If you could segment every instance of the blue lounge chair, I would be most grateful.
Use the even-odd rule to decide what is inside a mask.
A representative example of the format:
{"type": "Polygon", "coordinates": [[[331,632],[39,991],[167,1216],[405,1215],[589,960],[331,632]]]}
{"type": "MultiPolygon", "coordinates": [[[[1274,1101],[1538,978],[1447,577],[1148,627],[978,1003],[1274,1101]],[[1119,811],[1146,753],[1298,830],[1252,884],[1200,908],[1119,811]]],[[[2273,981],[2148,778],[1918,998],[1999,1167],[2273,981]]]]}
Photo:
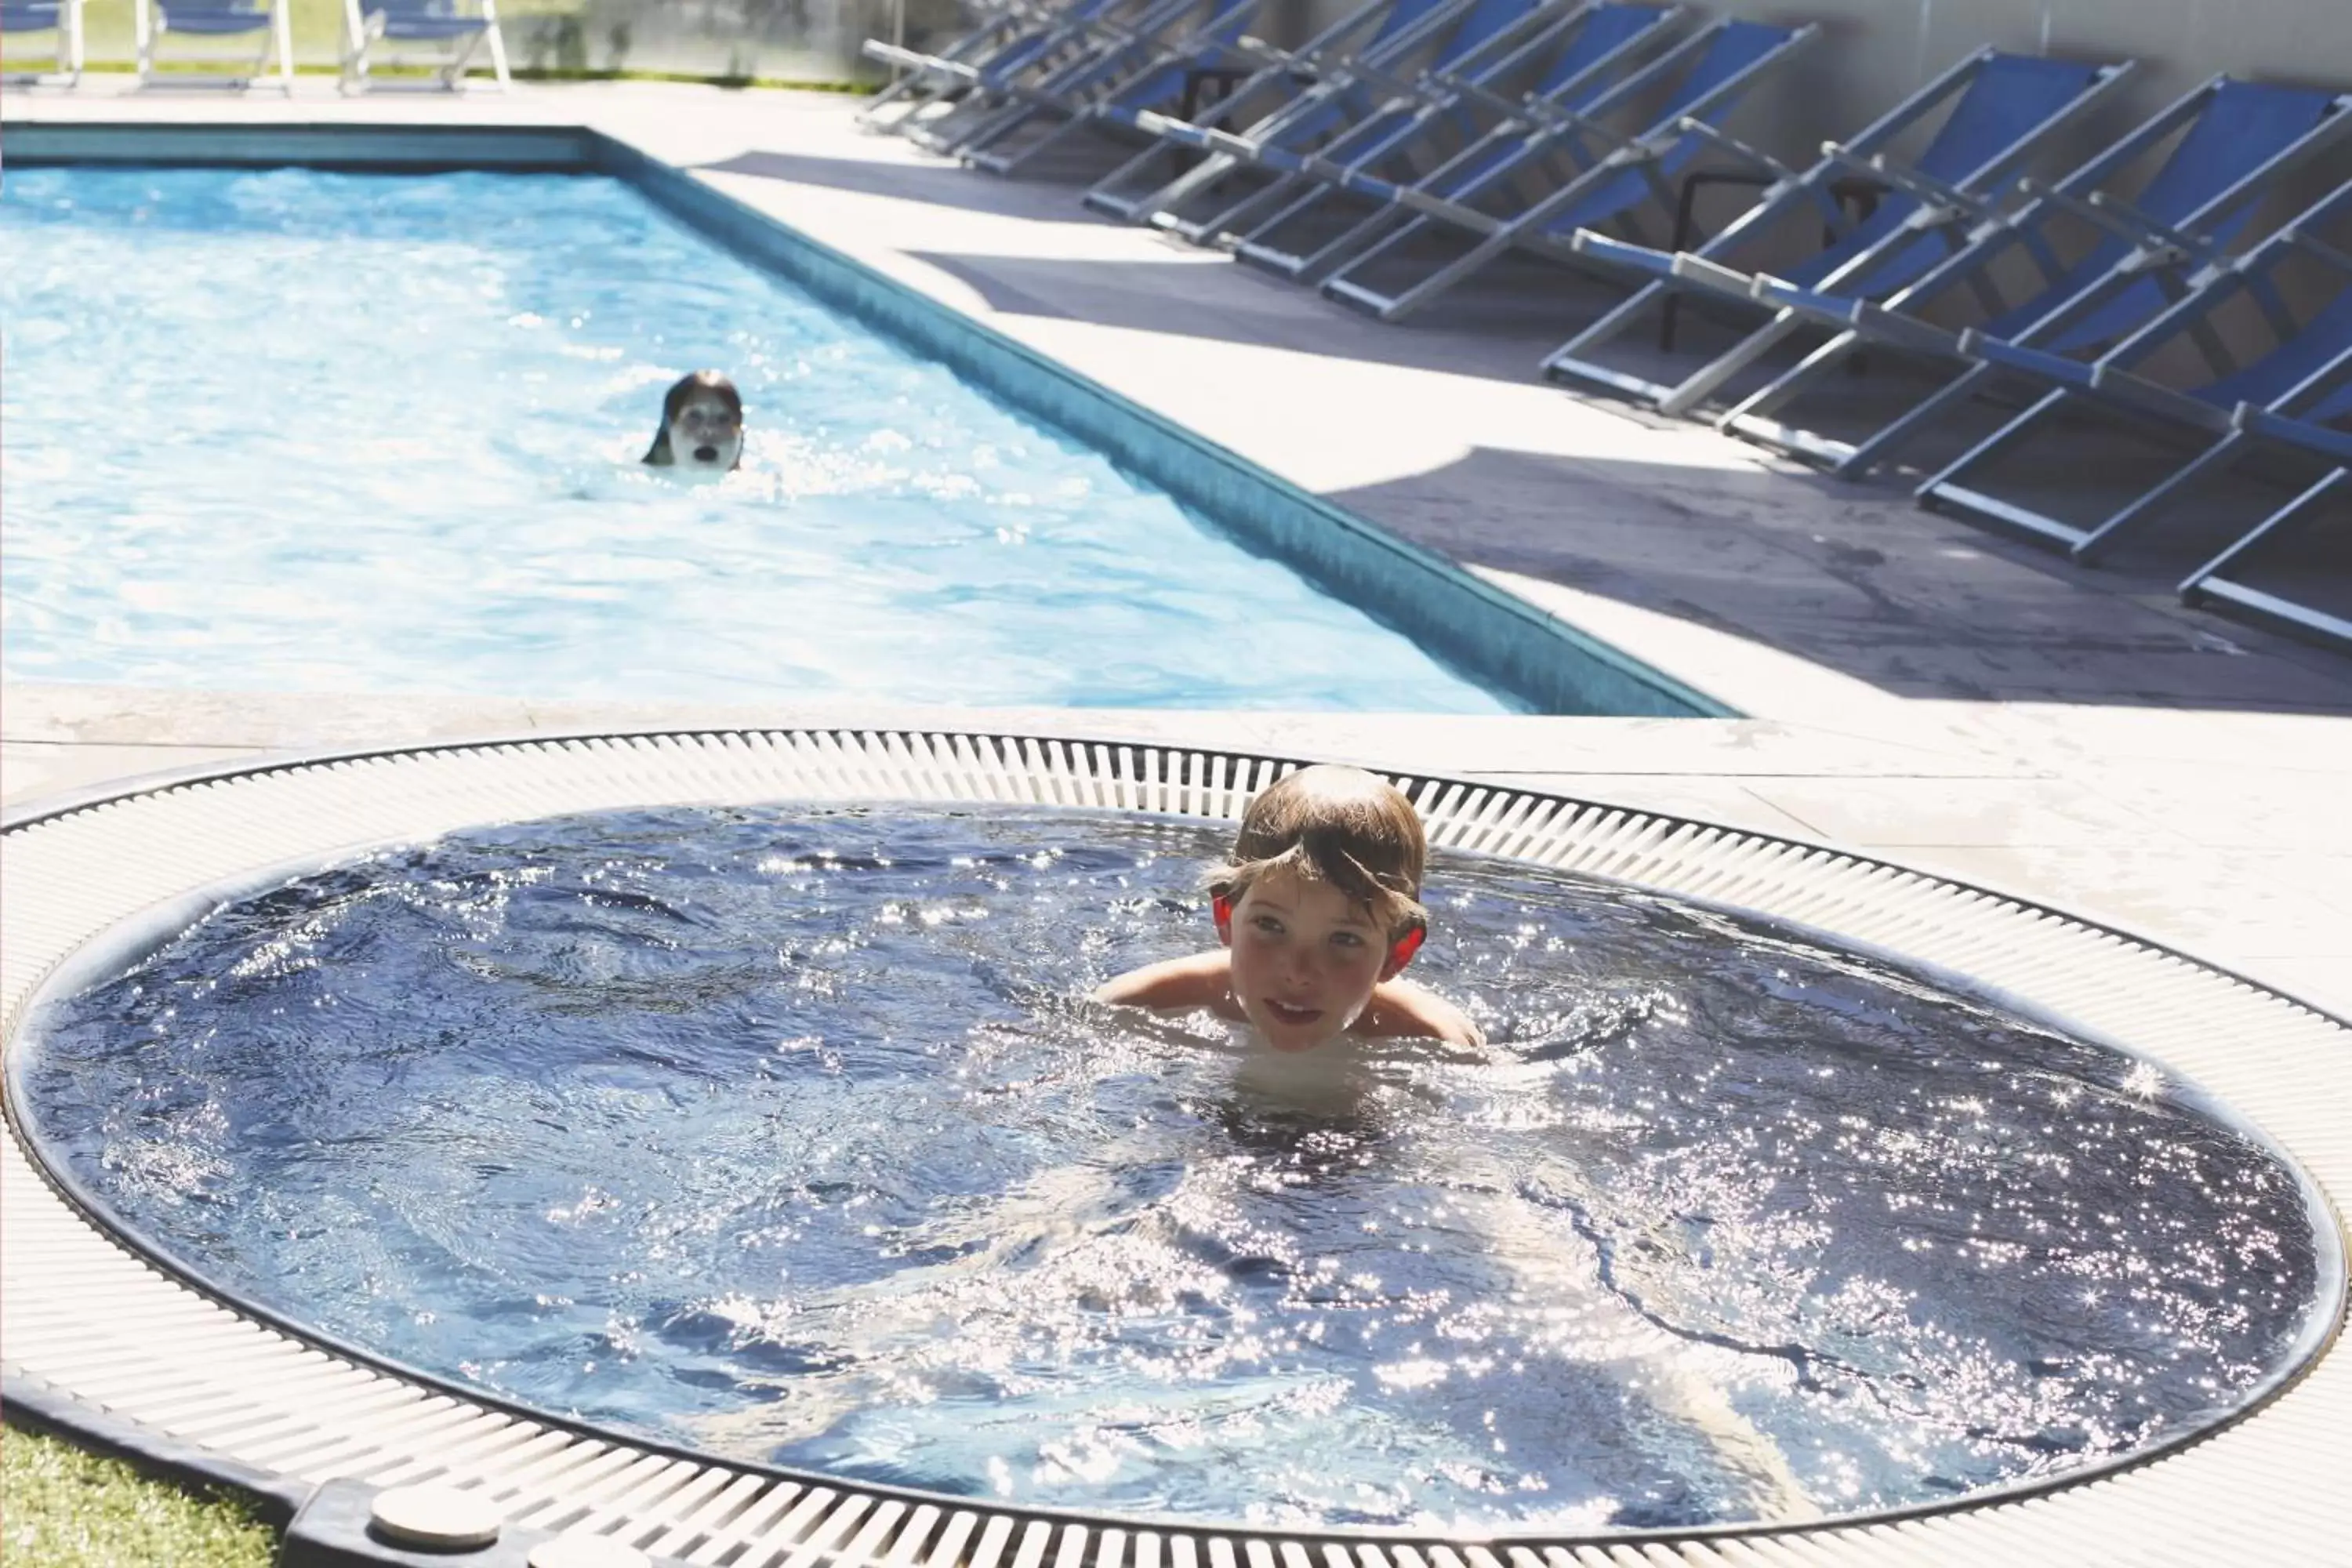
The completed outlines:
{"type": "Polygon", "coordinates": [[[2284,178],[2352,129],[2352,94],[2222,79],[2201,85],[2057,185],[2038,191],[2025,206],[1979,231],[1963,250],[1881,301],[1766,281],[1757,294],[1836,334],[1795,366],[1722,416],[1720,428],[1856,477],[1868,472],[1975,395],[1994,372],[1959,355],[1958,328],[1930,323],[1921,313],[1965,290],[1984,302],[1979,334],[2072,355],[2091,353],[2117,340],[2186,292],[2188,274],[2218,259],[2284,178]],[[1951,366],[1958,374],[1927,398],[1856,441],[1843,441],[1791,423],[1781,411],[1858,352],[1886,351],[1914,361],[1951,366]],[[2036,264],[2041,286],[2017,303],[2007,305],[1985,276],[1998,262],[2021,250],[2036,264]],[[2049,230],[2057,224],[2088,225],[2095,242],[2065,265],[2049,230]],[[2116,190],[2121,177],[2168,142],[2170,152],[2127,201],[2116,190]]]}
{"type": "MultiPolygon", "coordinates": [[[[2189,605],[2218,604],[2243,617],[2343,648],[2352,649],[2352,618],[2305,602],[2283,585],[2263,586],[2242,580],[2236,574],[2272,554],[2322,518],[2322,507],[2352,502],[2352,439],[2326,427],[2352,419],[2352,380],[2302,418],[2303,430],[2333,441],[2338,465],[2187,577],[2179,585],[2179,597],[2189,605]]],[[[2307,434],[2298,444],[2318,446],[2307,434]]]]}
{"type": "Polygon", "coordinates": [[[970,165],[1005,175],[1084,130],[1100,126],[1132,126],[1147,114],[1182,108],[1197,92],[1205,77],[1243,68],[1249,57],[1240,48],[1243,33],[1264,7],[1264,0],[1223,0],[1193,29],[1155,50],[1139,47],[1115,51],[1071,68],[1036,89],[1012,89],[1015,102],[958,142],[957,154],[970,165]],[[1050,130],[1015,147],[1002,146],[1013,133],[1040,117],[1053,121],[1050,130]]]}
{"type": "Polygon", "coordinates": [[[1869,127],[1852,144],[1828,143],[1822,160],[1800,175],[1769,165],[1780,178],[1754,207],[1696,253],[1676,256],[1585,230],[1571,242],[1580,256],[1645,282],[1634,296],[1545,358],[1545,374],[1643,401],[1669,413],[1684,413],[1806,324],[1803,316],[1771,299],[1761,302],[1769,320],[1732,348],[1672,383],[1609,366],[1594,352],[1672,293],[1692,293],[1745,312],[1756,310],[1762,276],[1726,264],[1756,241],[1780,238],[1786,220],[1830,219],[1833,239],[1777,281],[1825,297],[1880,298],[1913,281],[1966,246],[1971,231],[1995,215],[2037,151],[2125,79],[2131,67],[2052,59],[1984,49],[1962,61],[1869,127]],[[1834,194],[1837,184],[1858,174],[1885,189],[1874,211],[1859,223],[1844,223],[1834,194]],[[1930,123],[1937,128],[1916,161],[1892,162],[1887,149],[1902,135],[1930,123]]]}
{"type": "MultiPolygon", "coordinates": [[[[292,52],[288,0],[133,0],[132,9],[138,77],[142,86],[153,82],[159,46],[164,38],[173,34],[215,38],[262,34],[262,46],[249,70],[216,75],[172,75],[173,85],[248,87],[268,65],[274,53],[279,86],[290,95],[293,88],[292,52]]],[[[218,61],[218,55],[201,55],[190,58],[218,61]]]]}
{"type": "Polygon", "coordinates": [[[370,87],[373,66],[428,64],[436,68],[436,81],[443,89],[455,90],[464,86],[476,52],[486,47],[494,81],[501,91],[510,85],[509,68],[494,0],[474,0],[470,10],[458,0],[344,0],[344,47],[341,89],[347,92],[370,87]],[[415,53],[414,46],[424,46],[428,52],[415,53]],[[412,46],[407,50],[386,46],[412,46]]]}
{"type": "MultiPolygon", "coordinates": [[[[981,68],[1017,42],[1057,23],[1059,13],[1022,3],[1008,5],[968,5],[963,10],[972,26],[940,49],[908,49],[903,37],[868,37],[857,51],[891,68],[891,79],[856,114],[856,127],[864,132],[891,132],[944,91],[961,91],[963,79],[947,68],[981,68]]],[[[1079,0],[1067,9],[1079,9],[1087,0],[1079,0]]],[[[902,12],[893,12],[903,25],[902,12]]]]}
{"type": "Polygon", "coordinates": [[[2352,213],[2352,184],[2346,184],[2244,255],[2210,268],[2195,289],[2092,363],[1972,331],[1962,333],[1961,350],[2045,389],[2028,408],[1917,488],[1922,505],[1963,515],[2091,562],[2108,552],[2186,490],[2265,443],[2301,447],[2339,466],[2352,458],[2352,439],[2328,426],[2352,408],[2346,388],[2352,367],[2352,257],[2319,237],[2325,226],[2352,213]],[[2210,441],[2203,452],[2097,524],[2079,526],[1993,492],[1971,472],[2050,427],[2055,415],[2088,405],[2141,423],[2210,441]],[[2277,339],[2274,347],[2242,368],[2232,368],[2214,332],[2214,313],[2241,301],[2251,304],[2277,339]],[[2279,275],[2291,262],[2317,265],[2334,278],[2329,298],[2297,322],[2279,275]],[[2143,367],[2160,353],[2187,350],[2217,368],[2204,384],[2184,389],[2150,378],[2143,367]]]}
{"type": "Polygon", "coordinates": [[[1192,142],[1211,157],[1147,218],[1153,225],[1198,244],[1226,233],[1267,194],[1268,187],[1298,172],[1311,152],[1341,158],[1400,129],[1433,100],[1421,84],[1453,71],[1474,71],[1488,58],[1508,52],[1510,41],[1557,22],[1569,14],[1569,6],[1558,0],[1472,0],[1442,12],[1439,25],[1422,31],[1420,47],[1388,50],[1381,62],[1360,62],[1352,72],[1353,89],[1339,95],[1325,113],[1291,117],[1267,133],[1230,135],[1186,125],[1163,128],[1162,134],[1192,142]]]}
{"type": "Polygon", "coordinates": [[[1236,165],[1237,153],[1217,147],[1213,138],[1228,135],[1244,142],[1262,141],[1297,124],[1335,128],[1370,107],[1357,84],[1360,68],[1377,70],[1424,46],[1433,29],[1444,24],[1466,0],[1371,0],[1293,50],[1278,50],[1253,39],[1248,46],[1259,66],[1194,121],[1155,115],[1139,116],[1134,128],[1154,138],[1153,143],[1097,182],[1081,198],[1089,208],[1125,221],[1142,222],[1224,174],[1236,165]]]}
{"type": "Polygon", "coordinates": [[[885,121],[874,110],[860,118],[864,128],[910,134],[977,106],[994,108],[1007,88],[1129,42],[1130,32],[1105,33],[1103,27],[1120,19],[1139,20],[1164,7],[1165,0],[1077,0],[1064,8],[1044,13],[1022,6],[981,27],[970,50],[928,54],[870,37],[861,47],[866,57],[908,72],[887,95],[898,102],[899,112],[885,121]]]}
{"type": "MultiPolygon", "coordinates": [[[[1538,100],[1579,112],[1589,111],[1682,16],[1680,6],[1612,2],[1585,6],[1493,58],[1432,73],[1422,84],[1423,97],[1408,110],[1392,111],[1365,123],[1364,129],[1306,156],[1251,204],[1256,209],[1274,208],[1242,237],[1234,253],[1241,260],[1297,280],[1313,276],[1329,232],[1329,205],[1356,200],[1347,183],[1353,177],[1409,177],[1418,159],[1433,166],[1442,160],[1432,148],[1438,136],[1451,131],[1475,142],[1480,123],[1506,121],[1518,106],[1501,95],[1508,83],[1521,81],[1549,53],[1530,90],[1538,100]]],[[[1238,208],[1218,218],[1219,226],[1237,227],[1246,215],[1238,208]]]]}
{"type": "MultiPolygon", "coordinates": [[[[883,132],[894,131],[942,97],[961,93],[991,62],[1045,35],[1065,19],[1059,12],[1044,12],[1025,5],[1002,5],[982,8],[971,28],[942,48],[929,51],[908,48],[900,41],[868,37],[860,45],[863,56],[891,66],[894,78],[856,115],[856,123],[863,130],[883,132]]],[[[1113,0],[1078,0],[1066,9],[1076,13],[1111,4],[1113,0]]]]}
{"type": "Polygon", "coordinates": [[[1223,47],[1202,37],[1202,27],[1213,25],[1223,0],[1150,0],[1141,9],[1101,15],[1090,20],[1076,46],[1028,70],[1010,74],[980,92],[969,94],[956,111],[910,126],[908,138],[940,154],[968,159],[1042,113],[1079,114],[1160,59],[1232,61],[1232,40],[1248,14],[1237,16],[1223,47]]]}
{"type": "Polygon", "coordinates": [[[1385,200],[1387,205],[1341,238],[1345,264],[1321,283],[1323,295],[1391,321],[1401,320],[1510,250],[1523,248],[1573,259],[1568,238],[1577,228],[1610,221],[1627,222],[1650,202],[1672,211],[1675,175],[1715,143],[1714,126],[1760,78],[1818,36],[1818,25],[1787,27],[1738,20],[1717,20],[1627,79],[1586,113],[1527,100],[1519,107],[1527,123],[1507,122],[1499,138],[1485,139],[1412,186],[1351,176],[1347,188],[1385,200]],[[1474,236],[1469,248],[1439,263],[1392,294],[1372,282],[1375,267],[1388,258],[1410,267],[1424,266],[1406,247],[1430,234],[1474,236]],[[1576,173],[1532,205],[1518,205],[1511,186],[1522,174],[1563,159],[1576,173]],[[1637,106],[1670,79],[1675,82],[1663,109],[1638,135],[1612,130],[1605,117],[1625,106],[1637,106]],[[1489,213],[1478,204],[1499,200],[1517,205],[1507,216],[1489,213]]]}
{"type": "Polygon", "coordinates": [[[0,36],[54,31],[56,46],[56,69],[46,72],[15,72],[0,78],[0,81],[17,86],[47,85],[72,86],[78,84],[84,63],[83,0],[0,0],[0,36]]]}

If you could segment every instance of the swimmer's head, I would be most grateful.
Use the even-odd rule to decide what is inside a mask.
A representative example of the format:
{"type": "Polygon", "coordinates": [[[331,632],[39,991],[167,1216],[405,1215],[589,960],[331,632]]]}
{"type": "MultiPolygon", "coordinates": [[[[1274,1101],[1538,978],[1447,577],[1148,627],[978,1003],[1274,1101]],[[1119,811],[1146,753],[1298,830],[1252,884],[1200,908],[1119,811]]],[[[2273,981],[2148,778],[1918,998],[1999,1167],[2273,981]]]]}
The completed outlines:
{"type": "Polygon", "coordinates": [[[730,379],[713,370],[688,374],[671,386],[665,396],[660,426],[643,461],[650,465],[687,467],[714,472],[726,472],[740,466],[743,437],[742,400],[730,379]]]}
{"type": "Polygon", "coordinates": [[[1276,869],[1335,889],[1369,916],[1390,944],[1402,944],[1401,968],[1428,926],[1427,911],[1419,900],[1427,856],[1425,835],[1410,799],[1387,782],[1360,768],[1319,764],[1294,772],[1250,799],[1229,861],[1210,875],[1209,889],[1222,912],[1238,906],[1253,884],[1276,869]]]}
{"type": "Polygon", "coordinates": [[[1377,986],[1402,973],[1422,943],[1428,920],[1418,897],[1427,852],[1423,832],[1410,800],[1389,784],[1358,768],[1318,766],[1292,773],[1251,799],[1229,861],[1208,879],[1219,939],[1229,951],[1228,983],[1234,1003],[1274,1050],[1311,1051],[1352,1027],[1371,1004],[1377,986]]]}

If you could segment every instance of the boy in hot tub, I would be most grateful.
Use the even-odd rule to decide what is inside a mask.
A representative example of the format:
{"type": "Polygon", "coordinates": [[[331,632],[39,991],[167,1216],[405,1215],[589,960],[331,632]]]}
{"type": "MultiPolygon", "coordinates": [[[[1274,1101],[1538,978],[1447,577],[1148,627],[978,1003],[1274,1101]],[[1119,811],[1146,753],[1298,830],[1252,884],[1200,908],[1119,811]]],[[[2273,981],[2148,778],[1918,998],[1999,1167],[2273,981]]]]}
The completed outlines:
{"type": "Polygon", "coordinates": [[[1454,1005],[1400,977],[1423,940],[1429,921],[1419,897],[1426,859],[1425,836],[1413,807],[1402,793],[1367,771],[1321,764],[1291,773],[1250,800],[1230,858],[1208,880],[1220,947],[1132,970],[1104,984],[1095,994],[1101,1001],[1170,1012],[1206,1008],[1232,1021],[1246,1021],[1276,1052],[1310,1052],[1344,1034],[1433,1038],[1461,1049],[1477,1049],[1485,1041],[1476,1025],[1454,1005]]]}

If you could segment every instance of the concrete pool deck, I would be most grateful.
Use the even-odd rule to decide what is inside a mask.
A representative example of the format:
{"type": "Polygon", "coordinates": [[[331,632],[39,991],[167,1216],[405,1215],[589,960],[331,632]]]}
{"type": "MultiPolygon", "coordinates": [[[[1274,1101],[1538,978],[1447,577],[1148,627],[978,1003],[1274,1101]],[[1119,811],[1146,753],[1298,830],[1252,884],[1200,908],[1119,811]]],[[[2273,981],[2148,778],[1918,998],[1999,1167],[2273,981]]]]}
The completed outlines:
{"type": "Polygon", "coordinates": [[[1656,420],[1540,384],[1533,365],[1564,333],[1536,312],[1386,328],[1213,255],[1087,215],[1068,184],[1003,182],[855,130],[842,97],[639,84],[523,88],[503,96],[338,98],[327,79],[301,79],[295,95],[131,89],[130,79],[90,76],[79,89],[0,95],[0,137],[18,122],[585,124],[628,142],[1532,602],[1750,716],[1728,721],[907,710],[886,704],[702,709],[16,686],[0,691],[0,791],[12,803],[158,769],[281,751],[598,725],[816,723],[1041,729],[1318,755],[1500,779],[1859,848],[2075,910],[2181,946],[2341,1014],[2352,1011],[2352,661],[2179,607],[2159,579],[2084,572],[1915,509],[1898,489],[1843,486],[1698,426],[1656,420]]]}

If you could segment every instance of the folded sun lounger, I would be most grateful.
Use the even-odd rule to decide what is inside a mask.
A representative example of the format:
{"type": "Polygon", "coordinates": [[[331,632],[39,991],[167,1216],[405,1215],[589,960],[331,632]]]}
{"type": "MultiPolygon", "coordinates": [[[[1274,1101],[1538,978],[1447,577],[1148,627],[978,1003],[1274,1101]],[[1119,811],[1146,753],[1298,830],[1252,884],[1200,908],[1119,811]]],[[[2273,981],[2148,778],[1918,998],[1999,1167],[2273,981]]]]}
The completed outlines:
{"type": "Polygon", "coordinates": [[[1212,241],[1237,226],[1272,187],[1300,171],[1307,157],[1317,154],[1343,160],[1402,129],[1448,89],[1433,85],[1448,72],[1475,71],[1490,57],[1507,53],[1510,41],[1563,18],[1570,9],[1564,0],[1470,0],[1466,5],[1449,6],[1435,25],[1421,32],[1419,47],[1391,49],[1378,65],[1359,61],[1352,68],[1353,87],[1319,114],[1291,117],[1265,133],[1226,134],[1181,124],[1161,124],[1160,134],[1197,147],[1209,157],[1149,215],[1150,223],[1194,242],[1212,241]]]}
{"type": "Polygon", "coordinates": [[[1484,140],[1413,185],[1350,177],[1349,189],[1384,199],[1388,205],[1342,238],[1348,259],[1320,285],[1324,295],[1391,321],[1401,320],[1515,247],[1575,258],[1567,240],[1578,228],[1604,222],[1623,222],[1650,203],[1674,209],[1673,176],[1714,143],[1714,126],[1756,82],[1818,35],[1818,25],[1787,27],[1738,20],[1717,20],[1633,75],[1586,113],[1527,100],[1521,105],[1528,124],[1507,126],[1502,138],[1484,140]],[[1654,89],[1673,80],[1663,110],[1636,135],[1615,131],[1605,117],[1623,106],[1639,106],[1654,89]],[[1531,203],[1517,195],[1522,177],[1564,161],[1576,173],[1531,203]],[[1435,261],[1412,253],[1416,241],[1467,237],[1469,247],[1435,261]],[[1383,262],[1419,275],[1391,294],[1373,280],[1383,262]]]}
{"type": "Polygon", "coordinates": [[[1139,116],[1134,128],[1154,138],[1154,143],[1097,182],[1082,196],[1086,206],[1125,221],[1145,221],[1236,167],[1236,152],[1217,146],[1215,138],[1227,137],[1245,145],[1299,131],[1333,130],[1368,110],[1372,102],[1359,83],[1360,72],[1405,68],[1414,51],[1425,47],[1433,31],[1450,20],[1467,0],[1373,0],[1323,30],[1296,50],[1281,50],[1253,39],[1247,46],[1259,66],[1195,121],[1180,121],[1160,116],[1139,116]]]}
{"type": "Polygon", "coordinates": [[[1295,279],[1314,280],[1328,258],[1334,207],[1358,206],[1358,218],[1340,224],[1342,232],[1360,219],[1362,200],[1348,185],[1355,178],[1410,183],[1445,160],[1439,138],[1451,132],[1467,145],[1512,118],[1519,106],[1504,93],[1539,66],[1529,91],[1539,101],[1579,112],[1590,111],[1682,16],[1680,6],[1615,2],[1587,5],[1489,58],[1427,75],[1415,100],[1296,161],[1295,166],[1249,202],[1215,220],[1221,227],[1234,228],[1262,212],[1235,247],[1238,259],[1295,279]]]}
{"type": "Polygon", "coordinates": [[[1758,289],[1758,299],[1780,305],[1836,334],[1795,366],[1725,414],[1719,427],[1856,477],[1869,471],[1974,396],[1994,372],[1960,355],[1952,310],[1972,296],[1982,310],[1979,334],[2071,355],[2095,352],[2147,321],[2186,291],[2188,275],[2217,259],[2285,177],[2352,129],[2352,94],[2219,78],[2199,87],[2069,176],[2010,215],[1979,231],[1963,250],[1880,302],[1769,283],[1758,289]],[[1864,351],[1900,354],[1909,362],[1949,366],[1954,378],[1911,408],[1850,442],[1805,428],[1782,413],[1831,373],[1864,351]],[[1987,277],[1994,267],[2020,251],[2033,262],[2040,286],[2011,304],[1987,277]],[[2064,263],[2055,227],[2088,228],[2094,242],[2064,263]],[[2123,179],[2168,143],[2161,163],[2126,198],[2123,179]],[[1932,323],[1923,313],[1940,305],[1947,324],[1932,323]]]}
{"type": "Polygon", "coordinates": [[[951,142],[957,113],[997,107],[1013,85],[1042,78],[1105,51],[1131,46],[1133,27],[1169,9],[1169,0],[1076,0],[1050,11],[1024,5],[1006,8],[946,52],[929,54],[870,37],[861,47],[864,55],[908,72],[858,118],[862,128],[913,135],[922,130],[938,134],[943,122],[951,142]],[[879,112],[887,104],[898,110],[887,120],[879,112]]]}
{"type": "Polygon", "coordinates": [[[859,129],[885,132],[896,130],[942,95],[962,91],[992,60],[1040,37],[1062,20],[1062,10],[1098,9],[1114,0],[1076,0],[1065,8],[1042,8],[1025,4],[1002,4],[980,7],[973,26],[942,48],[929,51],[908,48],[902,42],[868,37],[860,47],[864,56],[892,66],[895,75],[855,117],[859,129]]]}
{"type": "MultiPolygon", "coordinates": [[[[173,85],[249,87],[275,55],[278,84],[290,94],[293,78],[289,0],[133,0],[132,10],[138,76],[142,85],[152,83],[160,43],[172,35],[214,37],[230,37],[262,33],[262,47],[249,70],[218,75],[173,74],[173,85]]],[[[217,56],[196,56],[200,58],[217,59],[217,56]]]]}
{"type": "Polygon", "coordinates": [[[944,156],[958,156],[1005,133],[1043,106],[1077,107],[1104,84],[1116,81],[1174,41],[1190,34],[1210,9],[1210,0],[1141,0],[1137,4],[1088,13],[1027,58],[1009,68],[992,68],[947,110],[906,123],[901,132],[909,140],[944,156]]]}
{"type": "MultiPolygon", "coordinates": [[[[1918,500],[2093,561],[2105,554],[2189,489],[2266,444],[2302,450],[2338,468],[2352,460],[2352,437],[2336,426],[2352,409],[2352,256],[2319,237],[2326,226],[2352,214],[2352,184],[2347,184],[2242,257],[2210,268],[2192,291],[2092,363],[1969,331],[1962,335],[1961,350],[2044,389],[2030,406],[1917,489],[1918,500]],[[2089,527],[2072,523],[1991,489],[1996,480],[1975,477],[1992,458],[2051,432],[2061,411],[2092,406],[2158,434],[2204,439],[2205,449],[2138,497],[2089,527]],[[2273,336],[2275,345],[2242,367],[2234,366],[2216,336],[2216,313],[2232,305],[2250,305],[2273,336]],[[2153,379],[2147,363],[2162,353],[2185,352],[2214,367],[2208,381],[2185,388],[2153,379]],[[2314,268],[2330,280],[2321,302],[2299,314],[2292,310],[2282,273],[2291,264],[2314,268]]],[[[2200,591],[2219,592],[2193,577],[2200,591]]]]}
{"type": "Polygon", "coordinates": [[[0,34],[12,35],[37,32],[55,32],[56,69],[47,72],[13,72],[0,78],[0,81],[17,86],[46,85],[72,86],[78,84],[84,63],[83,0],[0,0],[0,34]]]}
{"type": "MultiPolygon", "coordinates": [[[[1572,241],[1579,255],[1644,282],[1634,296],[1548,356],[1542,368],[1554,379],[1588,384],[1675,413],[1685,412],[1806,324],[1807,317],[1767,291],[1767,285],[1832,300],[1880,298],[1919,278],[1965,246],[1971,232],[1995,215],[2045,141],[2080,117],[2126,77],[2131,68],[2009,54],[1985,48],[1958,64],[1846,143],[1826,143],[1822,160],[1801,174],[1767,165],[1780,176],[1754,207],[1696,252],[1676,256],[1582,230],[1572,241]],[[1671,382],[1607,365],[1594,351],[1675,292],[1694,294],[1738,313],[1762,312],[1767,320],[1731,348],[1671,382]],[[1787,219],[1806,223],[1827,217],[1833,237],[1812,256],[1774,277],[1728,264],[1757,242],[1781,237],[1787,219]],[[1860,222],[1845,223],[1836,197],[1838,184],[1856,178],[1881,190],[1874,211],[1860,222]],[[1897,160],[1889,150],[1901,136],[1929,125],[1936,129],[1916,159],[1897,160]]],[[[1745,160],[1763,160],[1750,149],[1734,148],[1745,160]]]]}
{"type": "Polygon", "coordinates": [[[378,85],[371,77],[373,67],[425,64],[435,67],[434,85],[452,91],[464,86],[477,51],[487,47],[487,63],[500,91],[511,85],[495,0],[477,0],[469,6],[459,0],[343,0],[343,49],[341,90],[350,91],[378,85]]]}
{"type": "Polygon", "coordinates": [[[1223,0],[1194,27],[1162,46],[1116,50],[1070,68],[1037,87],[1012,89],[1013,103],[959,141],[955,153],[969,164],[997,174],[1008,174],[1073,135],[1094,126],[1133,126],[1147,115],[1188,105],[1207,79],[1245,68],[1250,58],[1240,46],[1245,29],[1263,8],[1265,0],[1223,0]],[[1016,145],[1011,136],[1040,118],[1053,121],[1050,130],[1016,145]]]}

